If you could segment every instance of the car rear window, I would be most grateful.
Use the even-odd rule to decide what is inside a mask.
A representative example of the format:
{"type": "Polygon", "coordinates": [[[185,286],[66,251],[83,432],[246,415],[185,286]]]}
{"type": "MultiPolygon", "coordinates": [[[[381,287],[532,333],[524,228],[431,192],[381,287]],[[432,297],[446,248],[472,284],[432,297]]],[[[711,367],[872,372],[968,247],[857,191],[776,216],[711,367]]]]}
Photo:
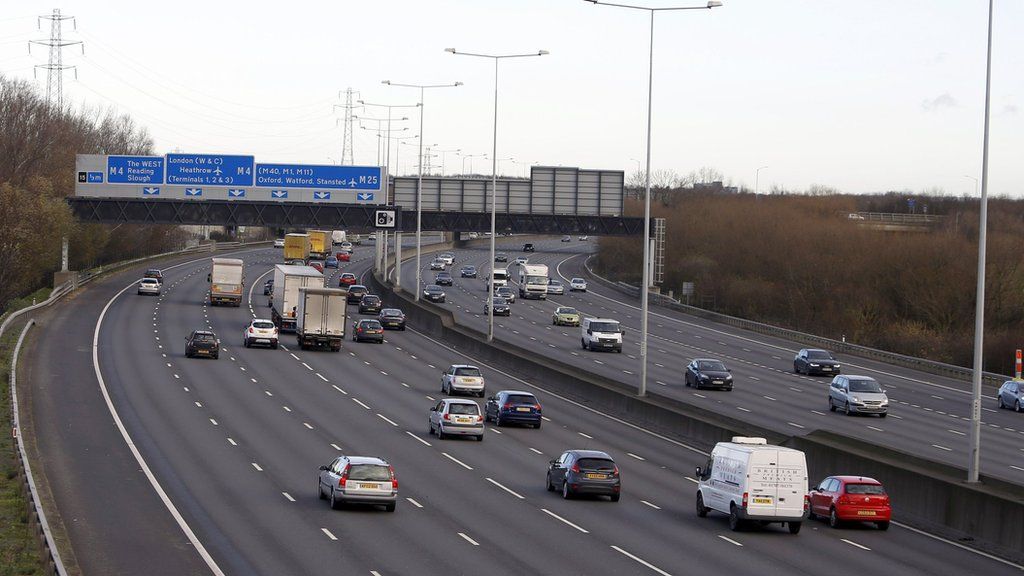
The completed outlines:
{"type": "Polygon", "coordinates": [[[871,380],[850,380],[849,385],[849,390],[853,392],[878,393],[882,392],[881,388],[877,381],[871,380]]]}
{"type": "Polygon", "coordinates": [[[479,414],[479,407],[475,404],[470,404],[454,403],[449,405],[449,414],[460,414],[475,415],[479,414]]]}
{"type": "Polygon", "coordinates": [[[462,368],[457,368],[454,375],[461,376],[477,377],[481,376],[480,370],[476,368],[462,368]]]}
{"type": "Polygon", "coordinates": [[[360,322],[360,323],[364,329],[380,329],[381,325],[379,321],[373,320],[364,320],[360,322]]]}
{"type": "Polygon", "coordinates": [[[532,405],[538,403],[535,397],[531,395],[509,395],[507,402],[513,404],[528,404],[532,405]]]}
{"type": "Polygon", "coordinates": [[[267,329],[274,328],[275,326],[273,322],[267,321],[258,321],[253,323],[254,328],[267,329]]]}
{"type": "Polygon", "coordinates": [[[144,278],[143,280],[142,278],[142,283],[149,284],[156,284],[157,280],[154,278],[144,278]]]}
{"type": "Polygon", "coordinates": [[[881,495],[885,494],[884,488],[880,485],[872,484],[846,484],[845,489],[847,494],[881,495]]]}
{"type": "Polygon", "coordinates": [[[388,467],[381,465],[360,464],[350,466],[348,476],[349,480],[362,481],[386,481],[390,480],[390,472],[388,467]]]}
{"type": "Polygon", "coordinates": [[[212,335],[208,334],[197,334],[193,339],[198,342],[212,342],[216,339],[212,335]]]}
{"type": "Polygon", "coordinates": [[[581,469],[592,470],[610,471],[614,470],[615,466],[614,462],[606,459],[592,458],[581,458],[578,463],[581,469]]]}

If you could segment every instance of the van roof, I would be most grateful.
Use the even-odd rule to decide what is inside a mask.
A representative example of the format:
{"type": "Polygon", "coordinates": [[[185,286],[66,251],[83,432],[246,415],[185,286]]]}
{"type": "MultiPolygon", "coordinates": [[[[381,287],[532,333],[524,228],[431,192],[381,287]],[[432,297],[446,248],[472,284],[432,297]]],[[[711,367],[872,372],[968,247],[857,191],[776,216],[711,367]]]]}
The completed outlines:
{"type": "Polygon", "coordinates": [[[752,453],[762,451],[778,451],[803,453],[802,451],[782,446],[767,444],[757,444],[737,442],[719,442],[715,448],[724,447],[743,452],[752,453]]]}

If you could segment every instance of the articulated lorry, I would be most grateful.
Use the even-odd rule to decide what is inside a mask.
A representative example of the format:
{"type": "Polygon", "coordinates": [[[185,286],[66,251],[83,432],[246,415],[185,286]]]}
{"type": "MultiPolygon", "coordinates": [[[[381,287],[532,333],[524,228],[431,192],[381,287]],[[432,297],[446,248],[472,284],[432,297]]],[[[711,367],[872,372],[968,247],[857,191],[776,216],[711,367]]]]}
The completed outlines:
{"type": "Polygon", "coordinates": [[[309,256],[314,259],[325,260],[332,252],[333,246],[331,232],[322,230],[309,230],[308,235],[310,242],[310,251],[309,256]]]}
{"type": "Polygon", "coordinates": [[[285,244],[283,254],[285,262],[289,262],[301,260],[304,264],[309,259],[310,253],[310,240],[309,235],[305,234],[290,233],[285,236],[285,244]]]}
{"type": "Polygon", "coordinates": [[[327,347],[333,351],[340,351],[345,334],[347,303],[347,291],[329,288],[300,287],[296,317],[296,333],[298,344],[303,350],[316,347],[327,347]]]}
{"type": "Polygon", "coordinates": [[[548,280],[548,265],[525,264],[519,265],[519,296],[524,299],[546,299],[548,280]]]}
{"type": "Polygon", "coordinates": [[[308,266],[288,265],[276,265],[274,272],[274,286],[273,293],[270,297],[271,319],[281,332],[295,331],[297,310],[300,294],[299,289],[307,287],[316,288],[321,288],[325,285],[323,275],[314,268],[308,266]]]}
{"type": "Polygon", "coordinates": [[[213,257],[212,262],[212,269],[208,279],[210,283],[209,301],[211,306],[223,304],[240,307],[244,285],[244,263],[241,259],[213,257]]]}

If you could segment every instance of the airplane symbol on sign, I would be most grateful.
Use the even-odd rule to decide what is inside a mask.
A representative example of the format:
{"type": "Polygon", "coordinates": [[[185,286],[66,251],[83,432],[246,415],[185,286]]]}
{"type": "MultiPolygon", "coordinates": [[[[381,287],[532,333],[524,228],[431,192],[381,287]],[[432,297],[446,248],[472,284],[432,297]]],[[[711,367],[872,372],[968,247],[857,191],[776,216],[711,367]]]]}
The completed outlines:
{"type": "Polygon", "coordinates": [[[161,188],[155,187],[145,187],[147,188],[143,188],[143,194],[146,195],[159,195],[160,189],[161,188]]]}
{"type": "Polygon", "coordinates": [[[200,188],[186,188],[184,193],[188,196],[201,196],[202,194],[202,189],[200,188]]]}
{"type": "Polygon", "coordinates": [[[327,191],[315,191],[313,195],[314,199],[320,200],[331,199],[331,193],[327,191]]]}
{"type": "Polygon", "coordinates": [[[220,168],[218,166],[214,171],[215,174],[219,176],[223,173],[222,172],[220,168]]]}
{"type": "Polygon", "coordinates": [[[274,198],[287,198],[288,196],[288,191],[284,190],[272,190],[270,195],[274,198]]]}

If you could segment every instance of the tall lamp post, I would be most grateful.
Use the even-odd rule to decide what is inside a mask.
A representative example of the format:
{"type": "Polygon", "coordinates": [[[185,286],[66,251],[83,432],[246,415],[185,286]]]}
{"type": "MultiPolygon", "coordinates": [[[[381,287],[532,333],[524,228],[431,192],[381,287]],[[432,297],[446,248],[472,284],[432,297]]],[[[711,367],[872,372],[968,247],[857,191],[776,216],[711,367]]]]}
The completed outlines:
{"type": "Polygon", "coordinates": [[[755,174],[755,187],[754,191],[756,196],[759,190],[759,174],[761,170],[768,168],[768,166],[761,166],[756,169],[755,174]]]}
{"type": "MultiPolygon", "coordinates": [[[[459,52],[454,48],[448,48],[444,50],[455,55],[460,55],[494,59],[495,84],[494,95],[494,110],[492,160],[491,218],[490,255],[490,266],[493,274],[495,251],[496,229],[496,201],[497,149],[498,64],[501,59],[542,56],[550,53],[544,49],[533,53],[496,55],[476,53],[459,52]]],[[[487,342],[493,341],[493,330],[494,320],[493,309],[494,283],[491,278],[488,282],[488,331],[487,342]]]]}
{"type": "Polygon", "coordinates": [[[993,0],[989,0],[985,98],[982,172],[977,275],[976,313],[972,386],[972,395],[968,473],[968,482],[975,483],[979,481],[980,455],[981,398],[981,385],[983,365],[983,352],[985,289],[987,206],[989,147],[990,102],[992,48],[993,0]]]}
{"type": "Polygon", "coordinates": [[[418,88],[420,92],[420,99],[419,103],[420,113],[419,152],[416,204],[417,219],[416,228],[416,281],[415,300],[419,302],[421,295],[421,246],[422,224],[422,187],[423,165],[423,153],[424,95],[425,89],[438,88],[457,87],[462,85],[462,81],[449,84],[437,84],[429,85],[398,83],[394,83],[389,80],[383,80],[382,84],[399,87],[418,88]]]}
{"type": "Polygon", "coordinates": [[[643,258],[641,296],[642,320],[640,349],[641,361],[641,376],[637,396],[646,396],[647,366],[648,315],[649,300],[648,295],[650,284],[650,255],[651,251],[650,240],[650,230],[651,186],[650,182],[651,158],[652,97],[653,93],[653,43],[655,14],[660,11],[704,10],[722,6],[720,0],[710,0],[703,6],[679,7],[651,7],[612,3],[595,0],[584,0],[597,5],[604,5],[623,8],[648,11],[650,15],[650,36],[649,59],[647,131],[646,146],[646,159],[644,219],[643,258]]]}
{"type": "Polygon", "coordinates": [[[465,167],[465,163],[468,158],[470,161],[470,169],[472,172],[472,158],[476,157],[480,157],[487,158],[489,154],[483,153],[485,154],[479,154],[463,155],[462,164],[462,174],[464,175],[466,174],[465,167]]]}

